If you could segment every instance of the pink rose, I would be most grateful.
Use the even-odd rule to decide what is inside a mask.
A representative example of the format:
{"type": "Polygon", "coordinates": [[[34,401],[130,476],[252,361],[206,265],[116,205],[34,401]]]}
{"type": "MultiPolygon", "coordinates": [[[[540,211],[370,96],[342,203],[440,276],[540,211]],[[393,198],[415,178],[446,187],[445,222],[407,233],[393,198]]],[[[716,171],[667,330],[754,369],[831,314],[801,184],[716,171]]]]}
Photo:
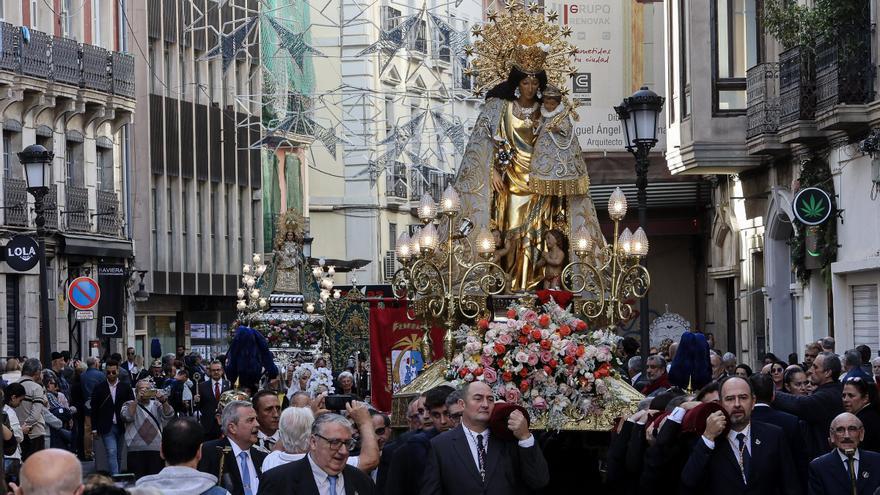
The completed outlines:
{"type": "Polygon", "coordinates": [[[540,357],[541,361],[545,363],[549,363],[552,358],[552,355],[550,351],[545,351],[541,352],[540,357]]]}
{"type": "Polygon", "coordinates": [[[487,367],[491,366],[493,362],[493,360],[492,356],[489,356],[485,354],[481,356],[481,363],[484,368],[487,367]]]}
{"type": "Polygon", "coordinates": [[[519,403],[521,399],[521,392],[515,387],[509,387],[505,392],[505,401],[511,403],[519,403]]]}
{"type": "Polygon", "coordinates": [[[546,401],[543,397],[539,396],[532,399],[532,405],[534,409],[538,410],[542,410],[546,409],[547,405],[546,401]]]}
{"type": "Polygon", "coordinates": [[[486,383],[495,383],[497,380],[497,373],[494,368],[489,367],[485,367],[483,373],[483,378],[486,383]]]}
{"type": "Polygon", "coordinates": [[[527,310],[523,315],[522,319],[528,322],[533,322],[537,320],[538,316],[536,312],[532,310],[527,310]]]}
{"type": "Polygon", "coordinates": [[[508,333],[502,333],[498,336],[497,341],[500,343],[506,346],[511,344],[512,342],[512,338],[510,334],[508,333]]]}
{"type": "Polygon", "coordinates": [[[529,366],[535,366],[538,362],[539,358],[537,354],[535,353],[529,353],[527,362],[529,366]]]}

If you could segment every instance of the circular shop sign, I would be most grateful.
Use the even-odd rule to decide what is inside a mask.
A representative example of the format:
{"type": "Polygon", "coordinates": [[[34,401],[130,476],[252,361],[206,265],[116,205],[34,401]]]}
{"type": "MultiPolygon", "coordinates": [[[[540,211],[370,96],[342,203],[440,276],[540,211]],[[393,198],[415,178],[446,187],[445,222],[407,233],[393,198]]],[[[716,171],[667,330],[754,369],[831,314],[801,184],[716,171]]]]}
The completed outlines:
{"type": "Polygon", "coordinates": [[[832,210],[832,206],[831,199],[828,193],[821,189],[816,187],[811,187],[800,190],[795,196],[793,202],[793,210],[796,217],[803,225],[814,226],[819,225],[825,222],[831,214],[832,210]]]}
{"type": "Polygon", "coordinates": [[[28,271],[35,267],[39,261],[39,249],[37,241],[26,235],[16,235],[4,246],[6,262],[13,270],[21,272],[28,271]]]}

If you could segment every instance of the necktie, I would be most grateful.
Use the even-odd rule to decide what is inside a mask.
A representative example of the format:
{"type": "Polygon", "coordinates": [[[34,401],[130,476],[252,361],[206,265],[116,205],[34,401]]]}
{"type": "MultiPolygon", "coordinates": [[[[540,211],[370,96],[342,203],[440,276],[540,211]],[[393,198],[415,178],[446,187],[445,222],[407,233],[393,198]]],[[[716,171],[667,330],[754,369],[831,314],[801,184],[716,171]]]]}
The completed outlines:
{"type": "Polygon", "coordinates": [[[253,495],[253,493],[250,484],[251,480],[248,465],[248,452],[242,451],[239,455],[240,462],[240,466],[243,489],[245,495],[253,495]]]}
{"type": "Polygon", "coordinates": [[[846,461],[851,485],[851,491],[852,495],[856,495],[857,493],[856,477],[854,463],[854,457],[847,457],[846,461]]]}
{"type": "Polygon", "coordinates": [[[263,439],[263,448],[267,451],[271,451],[274,445],[275,441],[272,439],[268,437],[267,437],[263,439]]]}
{"type": "Polygon", "coordinates": [[[338,475],[334,475],[332,476],[328,476],[329,486],[329,495],[335,495],[337,494],[336,490],[336,486],[338,475]]]}
{"type": "Polygon", "coordinates": [[[740,465],[743,476],[744,481],[747,485],[751,458],[749,451],[745,443],[745,435],[742,433],[740,433],[735,436],[739,443],[739,449],[741,461],[740,465]]]}
{"type": "Polygon", "coordinates": [[[477,443],[478,459],[479,469],[482,481],[485,482],[485,469],[484,464],[485,452],[483,439],[483,435],[479,434],[476,438],[477,438],[477,443]]]}
{"type": "Polygon", "coordinates": [[[219,401],[220,395],[220,389],[219,382],[215,382],[214,388],[214,392],[215,400],[219,401]]]}

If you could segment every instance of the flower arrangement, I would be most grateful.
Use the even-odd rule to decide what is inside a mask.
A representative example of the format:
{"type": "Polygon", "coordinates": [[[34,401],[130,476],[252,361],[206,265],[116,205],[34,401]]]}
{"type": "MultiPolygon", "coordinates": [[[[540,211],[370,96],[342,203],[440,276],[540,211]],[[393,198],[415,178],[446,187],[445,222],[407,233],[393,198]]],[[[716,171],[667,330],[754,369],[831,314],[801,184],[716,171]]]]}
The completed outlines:
{"type": "MultiPolygon", "coordinates": [[[[300,349],[313,347],[319,344],[324,335],[321,322],[284,321],[271,319],[267,321],[255,321],[251,323],[253,328],[263,334],[266,338],[270,346],[276,347],[281,346],[296,348],[300,349]]],[[[234,324],[231,328],[238,328],[234,324]]]]}
{"type": "Polygon", "coordinates": [[[552,301],[542,306],[543,314],[522,305],[513,305],[507,311],[507,321],[493,322],[483,319],[479,320],[474,329],[463,324],[457,336],[464,350],[453,358],[447,379],[465,382],[483,381],[493,389],[499,398],[525,407],[534,418],[544,418],[549,428],[558,429],[569,420],[601,413],[616,397],[606,378],[613,374],[614,350],[620,338],[611,331],[601,330],[590,331],[585,323],[552,301]]]}

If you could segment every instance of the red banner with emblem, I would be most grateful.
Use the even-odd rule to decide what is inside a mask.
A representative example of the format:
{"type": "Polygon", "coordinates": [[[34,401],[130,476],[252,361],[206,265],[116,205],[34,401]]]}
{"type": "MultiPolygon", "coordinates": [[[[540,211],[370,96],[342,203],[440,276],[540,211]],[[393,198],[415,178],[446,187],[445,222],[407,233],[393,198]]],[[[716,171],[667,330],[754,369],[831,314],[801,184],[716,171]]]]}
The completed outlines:
{"type": "MultiPolygon", "coordinates": [[[[424,367],[425,361],[421,351],[424,335],[421,321],[407,319],[405,307],[375,306],[370,308],[371,403],[380,411],[391,412],[392,396],[401,388],[412,381],[424,367]]],[[[444,330],[438,326],[431,329],[433,360],[440,359],[443,354],[443,344],[444,330]]]]}

